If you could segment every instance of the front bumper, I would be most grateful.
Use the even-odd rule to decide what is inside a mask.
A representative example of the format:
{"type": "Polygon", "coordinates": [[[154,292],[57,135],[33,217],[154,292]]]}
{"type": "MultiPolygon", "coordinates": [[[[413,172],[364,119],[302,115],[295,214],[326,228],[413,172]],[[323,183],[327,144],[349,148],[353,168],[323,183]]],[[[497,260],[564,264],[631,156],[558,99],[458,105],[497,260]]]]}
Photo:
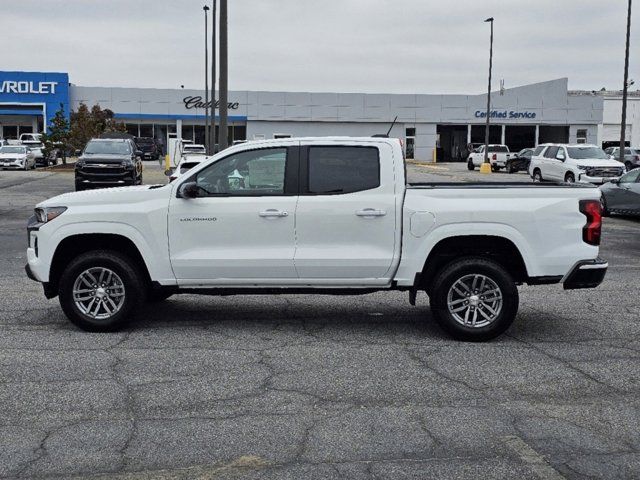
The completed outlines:
{"type": "Polygon", "coordinates": [[[575,289],[594,288],[600,285],[605,277],[608,266],[608,262],[600,258],[590,260],[579,261],[564,278],[562,281],[564,289],[575,289]]]}
{"type": "Polygon", "coordinates": [[[75,181],[76,185],[133,185],[135,182],[135,175],[133,170],[123,170],[109,169],[111,171],[104,171],[107,169],[88,169],[86,170],[76,170],[75,181]]]}
{"type": "Polygon", "coordinates": [[[5,169],[24,169],[24,166],[26,162],[26,160],[23,161],[17,160],[9,162],[5,161],[0,161],[0,168],[5,169]]]}

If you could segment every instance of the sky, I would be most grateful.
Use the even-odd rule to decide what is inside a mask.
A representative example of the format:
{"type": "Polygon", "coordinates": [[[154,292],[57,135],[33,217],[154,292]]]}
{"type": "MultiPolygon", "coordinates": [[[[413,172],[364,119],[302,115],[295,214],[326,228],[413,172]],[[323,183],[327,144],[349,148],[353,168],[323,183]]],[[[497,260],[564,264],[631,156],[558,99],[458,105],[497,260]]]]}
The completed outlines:
{"type": "MultiPolygon", "coordinates": [[[[570,89],[622,89],[627,0],[229,0],[229,90],[244,90],[475,94],[487,91],[489,25],[483,19],[494,16],[494,91],[502,78],[506,88],[568,76],[570,89]]],[[[204,88],[204,4],[213,0],[3,0],[0,35],[3,41],[2,70],[69,72],[71,82],[75,85],[170,88],[204,88]]],[[[630,78],[637,80],[633,89],[640,88],[640,2],[632,20],[630,78]]]]}

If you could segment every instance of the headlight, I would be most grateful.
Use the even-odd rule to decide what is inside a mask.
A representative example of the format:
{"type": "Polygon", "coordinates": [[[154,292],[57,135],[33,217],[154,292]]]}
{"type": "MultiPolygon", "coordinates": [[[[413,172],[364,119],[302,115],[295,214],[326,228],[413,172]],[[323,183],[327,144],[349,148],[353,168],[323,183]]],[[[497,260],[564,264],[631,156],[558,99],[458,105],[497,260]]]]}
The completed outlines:
{"type": "Polygon", "coordinates": [[[577,165],[577,168],[584,171],[587,170],[588,167],[587,166],[577,165]]]}
{"type": "Polygon", "coordinates": [[[122,162],[122,166],[126,168],[132,168],[133,166],[133,162],[130,160],[125,160],[122,162]]]}
{"type": "Polygon", "coordinates": [[[37,218],[38,222],[42,223],[46,223],[56,218],[60,215],[67,210],[67,207],[41,207],[34,210],[36,218],[37,218]]]}

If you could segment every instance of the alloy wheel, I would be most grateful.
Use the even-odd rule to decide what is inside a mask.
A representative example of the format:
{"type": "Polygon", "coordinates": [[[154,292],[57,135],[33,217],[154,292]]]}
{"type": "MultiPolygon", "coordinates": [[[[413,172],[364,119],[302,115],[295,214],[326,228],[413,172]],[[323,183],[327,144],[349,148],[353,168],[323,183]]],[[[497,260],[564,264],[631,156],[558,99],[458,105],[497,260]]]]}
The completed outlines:
{"type": "Polygon", "coordinates": [[[118,312],[123,306],[125,299],[125,290],[124,285],[120,277],[110,269],[102,267],[94,267],[86,270],[79,274],[74,282],[72,294],[74,303],[80,312],[87,316],[97,320],[102,320],[110,318],[118,312]]]}
{"type": "Polygon", "coordinates": [[[501,289],[492,279],[485,275],[479,274],[469,274],[460,278],[452,284],[447,295],[447,309],[455,321],[466,327],[481,328],[491,324],[497,319],[501,312],[503,304],[503,297],[501,289]]]}

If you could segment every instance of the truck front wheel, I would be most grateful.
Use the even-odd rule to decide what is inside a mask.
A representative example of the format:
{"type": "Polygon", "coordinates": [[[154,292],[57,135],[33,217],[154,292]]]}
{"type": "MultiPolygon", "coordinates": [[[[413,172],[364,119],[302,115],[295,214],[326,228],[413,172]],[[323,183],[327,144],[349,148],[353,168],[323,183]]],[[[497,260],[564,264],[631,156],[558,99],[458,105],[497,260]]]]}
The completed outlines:
{"type": "Polygon", "coordinates": [[[469,171],[471,171],[475,170],[475,167],[472,160],[470,159],[468,159],[467,166],[469,171]]]}
{"type": "Polygon", "coordinates": [[[440,326],[455,339],[467,341],[485,341],[495,338],[508,329],[514,320],[518,309],[519,299],[517,287],[511,275],[498,263],[489,259],[480,257],[466,257],[452,262],[442,269],[435,279],[432,287],[431,304],[433,314],[440,326]]]}
{"type": "Polygon", "coordinates": [[[62,273],[59,284],[59,299],[62,309],[71,322],[85,331],[100,332],[114,331],[123,327],[145,300],[145,291],[143,277],[134,263],[127,257],[116,252],[105,250],[94,250],[80,255],[71,261],[62,273]]]}

